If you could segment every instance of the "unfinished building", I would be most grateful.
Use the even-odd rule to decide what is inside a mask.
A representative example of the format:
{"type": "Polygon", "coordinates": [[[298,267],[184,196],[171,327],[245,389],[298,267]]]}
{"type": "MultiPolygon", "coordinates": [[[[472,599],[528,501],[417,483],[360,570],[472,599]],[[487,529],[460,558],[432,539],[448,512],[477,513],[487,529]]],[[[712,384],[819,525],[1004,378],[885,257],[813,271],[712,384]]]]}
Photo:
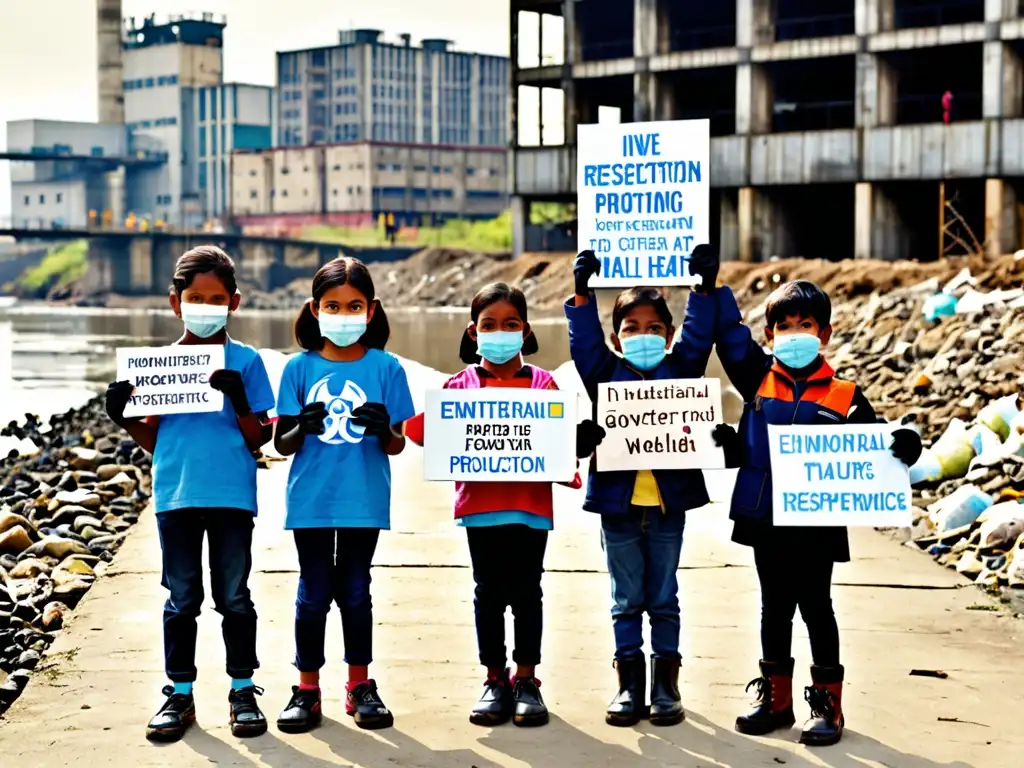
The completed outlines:
{"type": "Polygon", "coordinates": [[[985,249],[993,253],[1013,252],[1022,246],[1021,205],[1024,199],[1024,118],[1022,114],[1024,19],[1023,0],[624,0],[511,0],[512,111],[514,244],[518,253],[533,245],[529,211],[535,203],[575,201],[577,126],[582,122],[711,119],[711,232],[724,257],[755,261],[781,256],[935,259],[943,252],[985,249]]]}

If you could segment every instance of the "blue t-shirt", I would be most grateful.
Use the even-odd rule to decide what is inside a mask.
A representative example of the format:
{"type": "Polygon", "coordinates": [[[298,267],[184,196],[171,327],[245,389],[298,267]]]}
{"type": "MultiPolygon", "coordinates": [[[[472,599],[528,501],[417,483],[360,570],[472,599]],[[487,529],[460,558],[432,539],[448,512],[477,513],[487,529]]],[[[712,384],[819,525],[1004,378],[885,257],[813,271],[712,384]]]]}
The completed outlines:
{"type": "MultiPolygon", "coordinates": [[[[153,464],[153,482],[155,509],[158,514],[186,508],[234,508],[257,512],[256,461],[246,443],[230,400],[225,397],[222,411],[210,413],[160,415],[153,464]]],[[[241,372],[250,407],[254,413],[269,411],[275,406],[273,392],[263,360],[254,348],[229,338],[225,345],[225,368],[241,372]]]]}
{"type": "Polygon", "coordinates": [[[414,417],[415,411],[405,371],[396,357],[381,350],[369,349],[361,359],[350,362],[330,362],[315,351],[302,352],[293,356],[284,367],[276,408],[279,416],[297,416],[305,404],[320,401],[327,405],[326,432],[322,435],[308,435],[293,459],[288,482],[285,529],[362,527],[390,529],[390,461],[377,439],[364,439],[363,430],[350,422],[351,411],[366,403],[381,403],[387,408],[393,425],[414,417]]]}

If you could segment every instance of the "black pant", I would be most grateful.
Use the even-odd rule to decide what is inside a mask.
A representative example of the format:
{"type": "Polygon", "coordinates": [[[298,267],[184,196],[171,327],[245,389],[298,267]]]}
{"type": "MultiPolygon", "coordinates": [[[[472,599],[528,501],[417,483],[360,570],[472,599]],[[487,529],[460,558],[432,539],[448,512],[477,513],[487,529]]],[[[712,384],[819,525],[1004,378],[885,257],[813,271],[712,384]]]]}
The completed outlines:
{"type": "Polygon", "coordinates": [[[792,657],[792,624],[797,606],[808,629],[813,661],[818,666],[838,666],[840,662],[838,629],[830,596],[833,561],[828,556],[809,551],[796,553],[773,547],[754,547],[755,563],[760,583],[762,606],[761,631],[762,654],[765,661],[784,662],[792,657]]]}
{"type": "Polygon", "coordinates": [[[251,547],[254,520],[251,511],[236,509],[201,509],[193,508],[160,513],[157,517],[163,564],[162,585],[171,592],[165,604],[163,620],[166,675],[174,682],[193,682],[197,675],[195,664],[197,621],[204,598],[202,556],[204,534],[208,541],[211,584],[215,610],[222,615],[222,630],[226,651],[226,667],[228,675],[237,679],[249,679],[259,665],[256,654],[257,617],[247,583],[252,564],[251,547]]]}
{"type": "Polygon", "coordinates": [[[488,527],[467,527],[467,532],[475,584],[475,615],[480,663],[489,668],[502,668],[506,665],[505,616],[506,607],[511,607],[514,617],[515,646],[512,659],[522,666],[532,666],[540,663],[543,620],[541,579],[548,532],[519,524],[488,527]]]}

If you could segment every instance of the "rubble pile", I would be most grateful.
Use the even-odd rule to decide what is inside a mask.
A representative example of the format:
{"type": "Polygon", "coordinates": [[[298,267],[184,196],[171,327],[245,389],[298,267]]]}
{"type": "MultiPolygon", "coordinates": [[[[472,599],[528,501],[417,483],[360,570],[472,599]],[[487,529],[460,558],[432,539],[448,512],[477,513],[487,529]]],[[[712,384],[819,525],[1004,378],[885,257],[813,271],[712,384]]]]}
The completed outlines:
{"type": "Polygon", "coordinates": [[[149,500],[151,460],[126,435],[110,432],[110,423],[104,412],[101,397],[83,407],[51,418],[46,426],[30,414],[21,426],[13,422],[0,432],[0,472],[0,716],[20,694],[49,646],[61,631],[65,619],[109,563],[149,500]]]}

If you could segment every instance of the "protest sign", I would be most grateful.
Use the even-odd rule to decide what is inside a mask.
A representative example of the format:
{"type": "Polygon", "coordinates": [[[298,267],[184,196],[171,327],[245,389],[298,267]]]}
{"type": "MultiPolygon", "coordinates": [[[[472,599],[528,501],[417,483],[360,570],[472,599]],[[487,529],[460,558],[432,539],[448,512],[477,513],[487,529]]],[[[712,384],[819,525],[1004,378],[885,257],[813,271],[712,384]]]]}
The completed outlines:
{"type": "Polygon", "coordinates": [[[891,454],[892,432],[896,425],[873,424],[867,425],[815,426],[768,425],[773,493],[773,518],[775,526],[838,526],[909,527],[912,523],[910,482],[907,467],[891,454]]]}
{"type": "Polygon", "coordinates": [[[710,241],[710,122],[704,119],[629,124],[586,124],[578,126],[577,190],[578,194],[578,250],[591,249],[601,261],[601,273],[590,280],[590,287],[662,286],[699,284],[689,271],[689,258],[694,246],[710,241]]]}
{"type": "Polygon", "coordinates": [[[606,436],[596,451],[597,471],[700,469],[725,469],[724,453],[714,442],[711,434],[717,424],[722,423],[721,384],[717,378],[621,382],[600,384],[598,388],[598,422],[606,431],[606,436]]]}
{"type": "Polygon", "coordinates": [[[217,412],[223,408],[223,394],[209,386],[209,375],[225,366],[224,345],[175,345],[166,347],[117,348],[117,381],[130,381],[136,386],[123,415],[131,418],[143,416],[208,412],[217,412]]]}
{"type": "Polygon", "coordinates": [[[432,390],[427,392],[424,426],[424,476],[429,481],[571,482],[576,472],[575,446],[577,399],[575,394],[550,390],[514,389],[483,389],[479,390],[432,390]]]}

